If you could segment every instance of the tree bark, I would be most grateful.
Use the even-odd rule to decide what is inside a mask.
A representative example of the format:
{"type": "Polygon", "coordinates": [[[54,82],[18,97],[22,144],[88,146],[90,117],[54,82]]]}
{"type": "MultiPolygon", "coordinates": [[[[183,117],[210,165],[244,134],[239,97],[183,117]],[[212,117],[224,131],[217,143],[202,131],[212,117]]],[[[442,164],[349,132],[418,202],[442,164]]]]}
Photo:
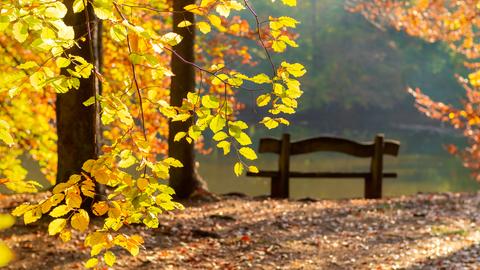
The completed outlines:
{"type": "MultiPolygon", "coordinates": [[[[96,104],[88,107],[84,106],[82,103],[94,95],[98,94],[99,82],[96,76],[93,73],[88,79],[80,79],[80,86],[78,90],[72,89],[68,92],[64,94],[58,94],[56,101],[56,110],[58,142],[58,152],[57,183],[65,182],[70,175],[81,172],[82,165],[86,160],[97,158],[98,154],[97,139],[98,134],[99,119],[96,110],[98,106],[96,104]]],[[[74,27],[75,33],[75,38],[86,37],[85,41],[79,41],[79,46],[74,46],[66,53],[82,57],[88,62],[98,66],[100,43],[99,31],[91,31],[91,40],[88,34],[88,30],[97,27],[99,22],[95,17],[90,4],[88,6],[90,26],[87,24],[87,20],[85,12],[73,13],[72,8],[74,0],[67,0],[65,3],[69,10],[64,20],[67,25],[74,27]]],[[[68,75],[65,69],[61,73],[68,75]]]]}
{"type": "MultiPolygon", "coordinates": [[[[194,145],[182,140],[179,142],[174,142],[174,136],[179,132],[187,132],[190,126],[192,126],[195,120],[191,118],[184,122],[169,122],[169,136],[168,140],[169,148],[169,156],[177,159],[183,164],[183,168],[171,168],[170,173],[170,185],[175,189],[177,198],[189,198],[197,189],[206,190],[206,184],[199,176],[195,167],[195,158],[194,145]]],[[[195,26],[179,28],[178,24],[186,19],[194,24],[195,17],[193,13],[185,12],[184,7],[190,4],[194,4],[196,0],[175,0],[173,3],[173,31],[183,37],[182,42],[173,48],[183,59],[190,62],[194,62],[195,26]]],[[[193,66],[181,60],[178,56],[172,55],[171,66],[172,72],[176,75],[172,77],[170,96],[170,104],[173,106],[181,106],[183,99],[187,97],[188,92],[194,91],[195,87],[195,70],[193,66]]]]}

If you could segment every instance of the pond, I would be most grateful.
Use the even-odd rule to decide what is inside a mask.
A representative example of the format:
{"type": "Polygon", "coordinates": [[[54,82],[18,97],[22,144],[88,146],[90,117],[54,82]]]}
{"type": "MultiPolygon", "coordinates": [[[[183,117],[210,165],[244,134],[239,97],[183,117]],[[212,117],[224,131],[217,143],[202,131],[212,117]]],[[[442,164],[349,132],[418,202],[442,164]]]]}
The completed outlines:
{"type": "MultiPolygon", "coordinates": [[[[480,185],[470,177],[470,172],[462,166],[461,160],[447,153],[443,148],[443,144],[451,143],[460,144],[464,143],[463,138],[453,131],[441,133],[424,130],[414,132],[393,129],[389,129],[385,135],[386,139],[395,139],[401,142],[399,157],[386,156],[384,162],[384,172],[398,172],[398,178],[388,178],[383,181],[383,196],[397,196],[413,194],[420,192],[475,191],[479,189],[480,185]]],[[[225,157],[219,152],[215,151],[208,155],[196,155],[200,165],[199,172],[207,182],[210,190],[215,193],[222,194],[233,192],[239,192],[254,196],[270,194],[270,178],[235,177],[233,170],[233,164],[237,161],[232,157],[225,157]]],[[[304,179],[292,178],[290,184],[291,198],[301,198],[305,197],[334,199],[363,197],[364,180],[360,179],[304,179]]],[[[370,159],[366,158],[358,158],[336,153],[316,153],[291,157],[291,170],[300,171],[322,171],[363,172],[368,171],[370,159]]],[[[323,132],[300,125],[271,132],[250,130],[255,149],[260,138],[267,136],[280,138],[282,132],[290,133],[293,141],[309,137],[324,135],[330,135],[341,136],[360,141],[372,141],[375,132],[350,130],[323,132]]],[[[275,170],[278,162],[276,154],[259,154],[259,158],[256,162],[257,168],[267,170],[275,170]]],[[[29,179],[41,179],[39,169],[31,160],[25,159],[25,164],[29,171],[29,179]]],[[[40,180],[44,186],[48,186],[47,182],[40,180]]],[[[207,146],[210,141],[206,139],[207,146]]]]}

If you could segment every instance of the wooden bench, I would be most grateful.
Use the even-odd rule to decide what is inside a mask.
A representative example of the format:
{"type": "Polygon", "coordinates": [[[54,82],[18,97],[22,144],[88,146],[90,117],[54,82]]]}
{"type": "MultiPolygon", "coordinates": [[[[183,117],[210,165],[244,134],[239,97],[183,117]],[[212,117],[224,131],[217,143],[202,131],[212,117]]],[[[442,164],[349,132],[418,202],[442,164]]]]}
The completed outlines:
{"type": "Polygon", "coordinates": [[[333,137],[320,137],[308,139],[296,142],[290,142],[290,134],[283,134],[282,139],[264,138],[260,139],[259,153],[272,153],[279,154],[279,167],[278,171],[260,171],[257,173],[248,172],[247,176],[260,177],[271,177],[271,198],[289,198],[289,178],[361,178],[365,179],[365,185],[364,194],[365,198],[374,199],[382,197],[382,182],[383,178],[397,178],[397,173],[387,173],[383,172],[383,155],[397,156],[400,145],[399,141],[389,140],[385,140],[383,134],[377,134],[373,142],[360,143],[346,139],[333,137]],[[321,151],[339,152],[357,157],[368,158],[372,158],[369,172],[296,172],[290,171],[290,156],[321,151]]]}

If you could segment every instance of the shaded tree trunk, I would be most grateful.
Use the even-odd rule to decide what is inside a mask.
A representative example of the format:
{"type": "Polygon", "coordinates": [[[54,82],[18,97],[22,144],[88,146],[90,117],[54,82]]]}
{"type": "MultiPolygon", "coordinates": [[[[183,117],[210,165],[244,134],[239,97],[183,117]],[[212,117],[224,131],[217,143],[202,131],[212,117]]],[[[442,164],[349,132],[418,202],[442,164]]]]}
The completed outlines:
{"type": "MultiPolygon", "coordinates": [[[[170,173],[170,185],[175,189],[177,198],[187,198],[197,190],[205,190],[207,187],[196,171],[194,145],[187,143],[185,139],[178,142],[174,142],[174,136],[179,132],[187,132],[189,127],[193,125],[194,120],[191,118],[184,122],[169,122],[169,136],[168,140],[169,148],[169,156],[178,159],[184,166],[181,168],[171,168],[170,173]]],[[[184,60],[191,62],[195,61],[194,53],[195,35],[195,30],[194,26],[181,28],[177,25],[186,19],[194,24],[195,17],[193,13],[185,12],[184,6],[195,3],[195,0],[173,0],[173,31],[183,37],[182,42],[173,48],[184,60]]],[[[187,97],[188,92],[194,91],[195,87],[195,70],[193,66],[183,61],[178,57],[172,55],[171,67],[174,74],[171,81],[170,102],[171,106],[181,106],[183,99],[187,97]]]]}
{"type": "MultiPolygon", "coordinates": [[[[73,89],[66,93],[57,95],[56,106],[57,129],[58,139],[58,153],[57,182],[65,182],[71,174],[80,173],[83,164],[86,160],[97,158],[98,154],[97,140],[99,123],[98,115],[96,111],[97,105],[85,107],[82,103],[92,96],[98,94],[99,88],[99,81],[93,73],[88,79],[80,79],[80,88],[77,90],[73,89]]],[[[93,31],[99,22],[95,17],[90,4],[88,5],[90,28],[93,28],[90,41],[88,33],[89,28],[85,12],[76,13],[74,14],[72,10],[73,0],[67,0],[65,3],[69,10],[64,20],[67,25],[74,27],[75,33],[75,38],[86,37],[86,42],[79,41],[81,46],[74,46],[66,53],[83,57],[87,61],[94,64],[98,67],[101,44],[101,40],[99,31],[93,31]]],[[[62,74],[68,75],[65,69],[62,74]]]]}

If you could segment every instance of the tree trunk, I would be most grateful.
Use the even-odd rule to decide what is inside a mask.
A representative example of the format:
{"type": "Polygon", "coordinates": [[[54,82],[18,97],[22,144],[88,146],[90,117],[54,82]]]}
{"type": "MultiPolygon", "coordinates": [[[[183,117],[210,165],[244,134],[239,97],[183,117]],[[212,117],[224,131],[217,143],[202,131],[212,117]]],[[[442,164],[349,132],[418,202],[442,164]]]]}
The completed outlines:
{"type": "MultiPolygon", "coordinates": [[[[66,93],[57,95],[56,106],[56,110],[58,142],[58,154],[57,183],[65,182],[71,174],[80,173],[83,164],[86,160],[97,158],[98,150],[97,144],[98,128],[98,116],[96,112],[97,105],[86,107],[82,103],[92,96],[98,94],[99,82],[93,73],[88,79],[80,79],[80,86],[79,90],[73,89],[66,93]]],[[[85,12],[76,13],[74,14],[72,10],[73,0],[68,0],[64,3],[69,9],[65,19],[66,24],[74,27],[75,33],[75,38],[86,37],[86,42],[79,41],[79,46],[74,46],[66,52],[70,54],[83,57],[88,62],[98,66],[98,59],[101,39],[98,31],[91,31],[91,41],[88,34],[89,27],[87,23],[87,18],[85,12]]],[[[95,19],[94,13],[89,3],[88,8],[90,28],[97,27],[99,21],[95,19]]],[[[68,75],[65,69],[62,74],[68,75]]]]}
{"type": "MultiPolygon", "coordinates": [[[[195,167],[195,160],[194,145],[182,140],[179,142],[174,142],[174,136],[179,132],[187,132],[189,127],[193,125],[194,120],[191,118],[184,122],[169,122],[169,136],[168,140],[169,148],[169,156],[177,159],[183,164],[183,168],[171,168],[170,173],[170,185],[175,189],[177,198],[187,198],[193,194],[196,190],[205,190],[206,186],[203,180],[199,177],[195,167]]],[[[190,62],[194,62],[195,26],[181,28],[177,25],[186,19],[194,24],[194,14],[189,12],[185,12],[184,7],[190,4],[194,4],[196,0],[175,0],[173,3],[173,31],[183,37],[182,42],[173,48],[183,59],[190,62]]],[[[171,106],[181,106],[183,99],[187,97],[188,92],[194,91],[195,87],[195,70],[193,66],[183,61],[178,57],[172,55],[171,67],[174,74],[171,81],[170,102],[171,106]]]]}

